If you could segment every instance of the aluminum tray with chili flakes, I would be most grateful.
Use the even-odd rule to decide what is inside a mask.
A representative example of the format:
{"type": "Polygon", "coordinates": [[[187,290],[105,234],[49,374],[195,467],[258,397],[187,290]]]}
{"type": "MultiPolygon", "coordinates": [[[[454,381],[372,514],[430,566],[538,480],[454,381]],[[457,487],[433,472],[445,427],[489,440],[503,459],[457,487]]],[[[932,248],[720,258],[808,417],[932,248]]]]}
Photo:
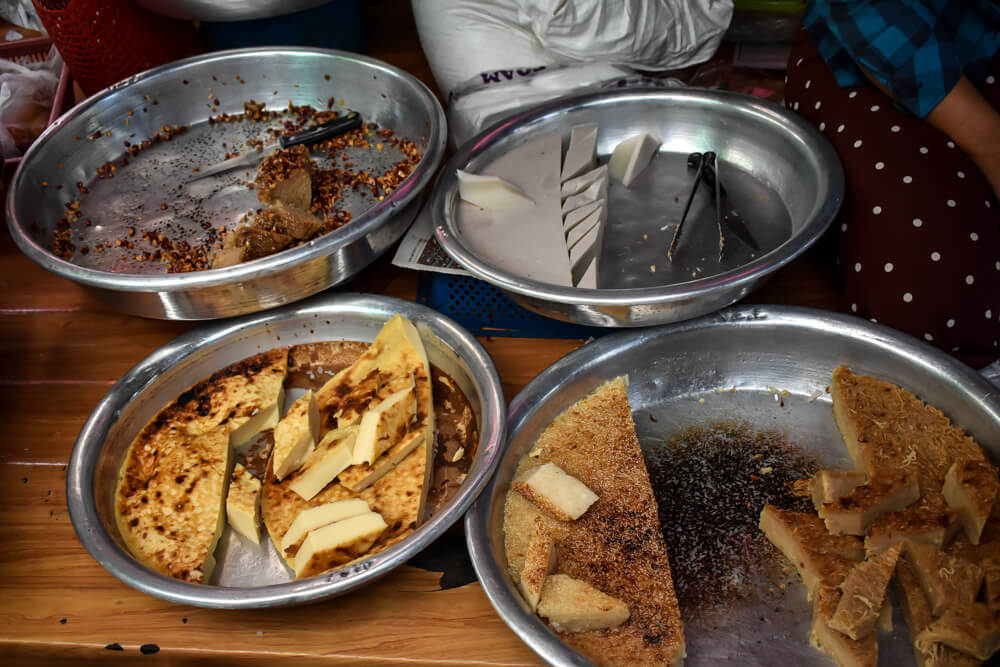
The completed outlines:
{"type": "Polygon", "coordinates": [[[256,311],[293,301],[348,279],[396,241],[414,218],[421,190],[429,183],[443,152],[445,130],[442,108],[419,80],[375,60],[323,50],[282,48],[229,51],[185,60],[143,73],[82,103],[38,140],[15,177],[7,205],[10,230],[23,251],[46,269],[96,289],[99,296],[130,313],[172,319],[206,319],[256,311]],[[257,197],[255,165],[199,179],[197,171],[231,157],[271,146],[279,136],[293,134],[348,112],[357,111],[366,122],[359,128],[310,146],[313,178],[308,216],[316,222],[313,233],[285,240],[265,256],[251,255],[239,264],[211,270],[213,254],[223,247],[227,233],[251,223],[268,206],[257,197]]]}

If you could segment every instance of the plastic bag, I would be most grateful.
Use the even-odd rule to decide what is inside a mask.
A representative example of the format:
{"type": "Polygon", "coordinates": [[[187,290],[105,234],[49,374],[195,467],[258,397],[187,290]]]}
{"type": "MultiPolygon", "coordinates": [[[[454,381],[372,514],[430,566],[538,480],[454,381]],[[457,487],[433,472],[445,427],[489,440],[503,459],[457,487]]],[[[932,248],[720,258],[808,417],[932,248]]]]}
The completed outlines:
{"type": "Polygon", "coordinates": [[[0,2],[0,18],[16,26],[45,33],[45,29],[41,22],[33,5],[31,0],[4,0],[0,2]]]}
{"type": "Polygon", "coordinates": [[[53,47],[46,61],[24,65],[0,59],[0,151],[5,159],[20,156],[46,127],[57,88],[62,61],[53,47]]]}
{"type": "Polygon", "coordinates": [[[602,63],[620,64],[646,70],[678,69],[705,61],[714,54],[729,24],[733,9],[733,0],[411,0],[423,49],[441,91],[446,97],[460,84],[480,73],[505,69],[526,69],[563,64],[602,63]]]}
{"type": "Polygon", "coordinates": [[[591,92],[606,88],[641,87],[679,87],[684,85],[680,80],[667,78],[659,79],[641,75],[627,67],[599,63],[583,65],[547,67],[484,72],[454,90],[449,100],[448,117],[449,137],[453,146],[457,147],[489,125],[520,110],[560,97],[591,92]]]}

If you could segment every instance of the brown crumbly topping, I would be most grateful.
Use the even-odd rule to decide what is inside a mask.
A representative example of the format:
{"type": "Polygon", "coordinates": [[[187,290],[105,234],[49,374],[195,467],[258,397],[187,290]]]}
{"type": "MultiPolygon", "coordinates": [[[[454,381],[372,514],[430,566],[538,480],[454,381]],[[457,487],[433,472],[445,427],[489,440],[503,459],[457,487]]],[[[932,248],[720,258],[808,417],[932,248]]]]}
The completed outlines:
{"type": "MultiPolygon", "coordinates": [[[[323,220],[319,232],[306,239],[298,239],[274,251],[294,246],[335,230],[353,219],[350,211],[337,209],[344,192],[351,190],[380,202],[402,184],[422,158],[423,152],[414,142],[395,137],[391,129],[379,127],[373,123],[366,123],[361,127],[313,146],[313,150],[328,153],[332,160],[342,155],[345,148],[392,145],[407,157],[382,174],[351,170],[352,165],[345,159],[343,169],[311,169],[313,177],[311,211],[323,220]]],[[[156,233],[157,248],[132,255],[131,260],[161,262],[170,273],[210,269],[212,253],[223,247],[216,237],[226,229],[214,229],[210,223],[203,223],[209,237],[202,244],[193,244],[156,233]]],[[[283,119],[280,127],[265,130],[272,138],[297,133],[314,125],[335,119],[340,114],[332,109],[319,110],[307,105],[289,105],[285,110],[269,111],[264,103],[251,100],[244,103],[244,112],[240,114],[221,114],[207,118],[209,124],[245,121],[266,122],[279,118],[283,119]]],[[[188,130],[186,125],[165,125],[148,139],[123,142],[125,150],[119,159],[102,164],[96,171],[97,179],[110,179],[142,151],[188,130]]],[[[67,214],[57,222],[50,247],[56,256],[70,261],[79,251],[72,241],[72,225],[81,215],[78,200],[67,203],[67,214]]],[[[293,169],[303,154],[310,165],[308,149],[296,147],[290,150],[296,159],[285,162],[278,156],[271,181],[280,180],[283,172],[293,169]]],[[[123,237],[92,247],[96,253],[112,247],[132,249],[136,241],[123,237]]],[[[246,142],[250,150],[262,151],[264,144],[263,139],[251,139],[246,142]]],[[[247,185],[252,189],[266,189],[266,177],[264,186],[260,180],[247,185]]],[[[75,185],[82,196],[90,191],[82,181],[75,185]]],[[[224,155],[226,159],[240,154],[234,147],[224,155]]],[[[99,130],[91,139],[105,136],[99,130]]],[[[194,166],[192,172],[200,171],[200,166],[194,166]]]]}
{"type": "Polygon", "coordinates": [[[288,178],[294,171],[302,169],[309,173],[313,171],[315,166],[309,155],[309,150],[305,146],[299,145],[287,149],[277,150],[262,161],[259,166],[256,183],[258,190],[262,193],[273,188],[278,184],[288,178]]]}

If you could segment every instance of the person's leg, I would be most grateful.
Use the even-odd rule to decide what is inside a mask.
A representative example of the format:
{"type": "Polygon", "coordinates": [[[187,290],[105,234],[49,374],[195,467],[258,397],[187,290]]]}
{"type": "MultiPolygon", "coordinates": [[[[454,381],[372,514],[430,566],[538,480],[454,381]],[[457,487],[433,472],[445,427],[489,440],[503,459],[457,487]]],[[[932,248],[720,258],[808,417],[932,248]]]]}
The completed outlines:
{"type": "MultiPolygon", "coordinates": [[[[991,186],[972,161],[949,138],[925,122],[899,110],[873,85],[841,89],[803,29],[797,36],[789,63],[784,103],[817,126],[836,148],[844,168],[847,186],[844,204],[832,232],[838,235],[838,257],[844,281],[842,310],[875,320],[924,339],[980,368],[1000,355],[1000,214],[991,186]]],[[[983,93],[995,106],[1000,92],[986,89],[997,84],[988,80],[983,93]]]]}

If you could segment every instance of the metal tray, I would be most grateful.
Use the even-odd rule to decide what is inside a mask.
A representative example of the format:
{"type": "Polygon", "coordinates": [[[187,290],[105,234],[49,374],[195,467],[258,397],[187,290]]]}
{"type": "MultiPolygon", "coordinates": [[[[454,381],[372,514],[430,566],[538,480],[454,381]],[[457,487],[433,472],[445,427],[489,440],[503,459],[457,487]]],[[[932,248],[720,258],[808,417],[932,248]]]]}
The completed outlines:
{"type": "Polygon", "coordinates": [[[249,316],[203,326],[168,343],[135,366],[102,398],[81,430],[70,459],[67,474],[67,503],[77,536],[92,556],[117,578],[141,591],[172,602],[215,608],[253,608],[289,605],[341,595],[383,576],[425,548],[461,517],[494,471],[505,435],[505,405],[500,381],[491,358],[470,334],[447,318],[421,305],[383,296],[344,294],[327,295],[265,314],[249,316]],[[468,398],[479,423],[479,441],[468,475],[455,497],[408,538],[390,548],[352,566],[306,580],[293,581],[264,534],[259,548],[242,540],[242,548],[228,548],[239,539],[228,526],[219,542],[213,585],[190,584],[160,575],[137,562],[122,546],[113,515],[113,498],[121,465],[131,443],[150,418],[186,388],[233,362],[275,347],[330,340],[372,341],[386,320],[398,313],[413,320],[422,335],[430,361],[454,378],[468,398]]]}
{"type": "MultiPolygon", "coordinates": [[[[13,179],[6,204],[9,230],[22,251],[43,268],[87,287],[100,299],[123,311],[149,317],[186,320],[209,319],[254,312],[289,303],[343,282],[361,270],[400,238],[420,207],[422,190],[428,185],[443,156],[447,125],[439,102],[421,82],[401,70],[371,58],[328,50],[301,48],[260,48],[219,52],[179,61],[131,77],[89,98],[56,121],[29,149],[13,179]],[[401,186],[379,203],[349,191],[341,205],[353,215],[353,221],[308,243],[258,260],[222,269],[170,274],[159,263],[134,261],[135,251],[113,246],[102,252],[76,253],[70,262],[55,256],[49,248],[56,224],[69,200],[78,199],[89,226],[76,224],[72,241],[79,246],[131,238],[138,244],[145,229],[196,244],[204,238],[203,224],[233,224],[249,210],[262,206],[246,184],[255,178],[255,169],[239,170],[193,182],[193,166],[215,164],[232,150],[246,151],[245,140],[265,137],[265,123],[208,123],[209,116],[243,113],[243,102],[253,99],[276,111],[292,103],[326,109],[332,97],[335,108],[349,109],[423,148],[424,157],[401,186]],[[142,151],[109,179],[97,179],[96,168],[122,156],[126,142],[133,144],[152,137],[164,125],[190,125],[186,132],[142,151]],[[89,190],[81,197],[77,183],[89,190]]],[[[396,148],[348,148],[355,170],[377,167],[379,173],[398,159],[396,148]]]]}
{"type": "MultiPolygon", "coordinates": [[[[844,180],[840,161],[829,142],[799,116],[774,104],[742,94],[693,89],[617,90],[557,100],[517,114],[489,128],[463,146],[447,161],[435,186],[431,206],[439,242],[453,259],[474,275],[506,291],[522,306],[549,317],[582,324],[610,327],[642,326],[685,320],[723,308],[746,296],[777,270],[802,253],[824,233],[838,211],[843,198],[844,180]],[[594,123],[600,126],[597,147],[599,162],[606,163],[615,146],[624,138],[645,130],[663,140],[656,157],[629,190],[612,181],[608,196],[608,220],[598,264],[597,290],[563,287],[524,278],[493,263],[464,236],[457,210],[457,169],[478,173],[509,151],[550,133],[561,133],[565,150],[572,125],[594,123]],[[720,263],[713,208],[704,192],[695,201],[673,263],[667,261],[666,252],[694,180],[685,162],[688,153],[711,151],[718,153],[720,178],[764,251],[753,255],[729,233],[727,257],[720,263]]],[[[510,252],[529,239],[516,239],[510,252]]]]}
{"type": "MultiPolygon", "coordinates": [[[[502,530],[504,501],[516,464],[555,417],[606,380],[628,373],[630,400],[640,441],[646,453],[685,427],[733,417],[760,429],[776,429],[829,466],[849,465],[849,459],[833,419],[829,395],[825,393],[834,368],[843,363],[855,371],[895,382],[938,407],[1000,460],[1000,391],[971,369],[921,341],[858,318],[803,308],[773,307],[736,307],[685,323],[605,336],[562,358],[529,383],[509,404],[508,441],[496,475],[466,516],[467,541],[473,564],[492,605],[520,638],[549,664],[590,664],[562,642],[526,606],[507,573],[502,530]],[[775,389],[789,392],[779,402],[775,389]]],[[[830,665],[829,658],[809,646],[810,609],[803,585],[790,585],[780,600],[734,608],[722,624],[701,624],[686,618],[687,665],[695,667],[727,661],[743,665],[830,665]]],[[[914,664],[905,626],[897,608],[895,632],[880,644],[880,664],[914,664]]]]}

